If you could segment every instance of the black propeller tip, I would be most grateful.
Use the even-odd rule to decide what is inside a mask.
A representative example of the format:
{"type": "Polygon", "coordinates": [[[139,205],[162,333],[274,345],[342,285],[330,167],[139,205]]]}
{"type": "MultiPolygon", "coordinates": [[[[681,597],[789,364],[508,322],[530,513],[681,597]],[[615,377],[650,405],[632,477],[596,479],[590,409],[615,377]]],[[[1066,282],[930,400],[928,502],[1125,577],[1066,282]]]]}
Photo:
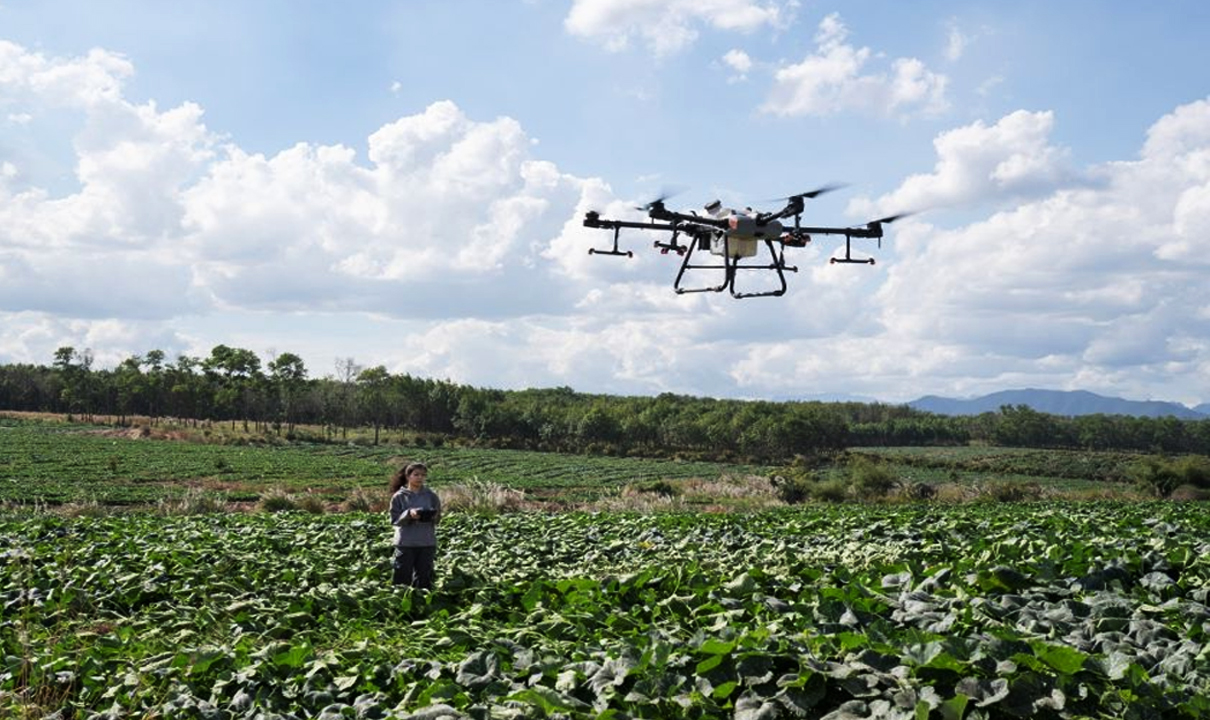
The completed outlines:
{"type": "Polygon", "coordinates": [[[836,190],[842,189],[848,185],[845,183],[832,183],[807,192],[789,196],[786,200],[793,200],[798,198],[807,199],[812,199],[824,194],[832,192],[836,190]]]}
{"type": "Polygon", "coordinates": [[[906,217],[909,217],[916,214],[913,210],[892,215],[872,221],[873,223],[882,224],[889,224],[906,217]]]}
{"type": "Polygon", "coordinates": [[[831,183],[812,190],[788,196],[783,196],[765,199],[759,202],[793,202],[797,200],[808,199],[812,199],[831,192],[847,187],[848,183],[831,183]]]}
{"type": "Polygon", "coordinates": [[[666,186],[661,191],[659,196],[641,206],[635,206],[635,210],[648,211],[657,206],[662,204],[669,199],[684,192],[686,188],[679,186],[666,186]]]}

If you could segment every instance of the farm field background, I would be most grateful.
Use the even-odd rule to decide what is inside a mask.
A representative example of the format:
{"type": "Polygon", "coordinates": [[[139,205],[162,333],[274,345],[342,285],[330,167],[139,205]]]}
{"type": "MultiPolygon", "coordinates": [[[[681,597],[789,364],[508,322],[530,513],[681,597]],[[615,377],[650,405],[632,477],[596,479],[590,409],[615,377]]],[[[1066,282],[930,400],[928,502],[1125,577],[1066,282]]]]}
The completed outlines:
{"type": "Polygon", "coordinates": [[[0,716],[19,718],[179,717],[208,719],[465,718],[826,718],[1207,717],[1210,691],[1210,511],[1204,503],[1059,500],[1090,488],[1126,497],[1125,469],[1135,455],[975,448],[862,448],[906,483],[1032,483],[1057,491],[1044,502],[759,505],[739,496],[708,506],[666,505],[664,512],[591,511],[635,489],[642,495],[709,481],[714,491],[777,468],[667,460],[577,456],[458,447],[345,444],[219,444],[140,438],[137,431],[0,418],[0,716]],[[385,496],[386,478],[405,457],[427,460],[438,490],[486,480],[526,495],[528,511],[496,514],[451,511],[442,523],[437,587],[424,595],[390,586],[389,527],[380,512],[162,514],[155,504],[195,488],[242,507],[281,488],[337,501],[362,487],[385,496]]]}
{"type": "MultiPolygon", "coordinates": [[[[406,460],[420,459],[430,464],[433,486],[488,482],[520,491],[535,502],[556,505],[586,503],[659,481],[678,482],[771,475],[779,469],[763,465],[663,459],[578,455],[440,445],[410,446],[394,444],[285,442],[269,437],[275,444],[241,442],[236,444],[142,438],[137,430],[0,417],[0,502],[35,504],[94,502],[103,506],[144,505],[174,499],[191,489],[205,492],[224,502],[251,503],[273,490],[316,495],[334,507],[358,487],[384,491],[390,474],[406,460]]],[[[933,447],[925,448],[861,448],[858,452],[883,464],[900,482],[970,486],[983,482],[1034,483],[1052,490],[1128,494],[1125,468],[1139,456],[1126,453],[972,447],[933,447]]],[[[823,469],[824,476],[842,471],[823,469]]]]}
{"type": "Polygon", "coordinates": [[[339,718],[533,718],[825,717],[829,718],[1206,717],[1210,675],[1206,638],[1210,625],[1210,514],[1202,503],[1086,503],[806,507],[762,513],[581,513],[451,514],[443,524],[437,588],[427,595],[390,587],[386,525],[379,514],[242,513],[178,516],[132,513],[83,520],[51,514],[0,516],[0,596],[4,605],[0,713],[7,717],[339,718]]]}
{"type": "Polygon", "coordinates": [[[456,483],[491,482],[542,497],[557,495],[581,499],[616,491],[629,484],[662,479],[716,478],[724,474],[768,473],[769,468],[752,465],[562,454],[446,446],[371,445],[358,443],[227,444],[138,438],[138,431],[117,431],[107,426],[87,426],[0,418],[0,501],[55,504],[93,500],[105,505],[145,504],[178,497],[189,488],[200,488],[230,501],[254,501],[272,489],[313,493],[337,504],[357,487],[385,491],[391,473],[409,459],[422,459],[431,467],[435,487],[456,483]]]}

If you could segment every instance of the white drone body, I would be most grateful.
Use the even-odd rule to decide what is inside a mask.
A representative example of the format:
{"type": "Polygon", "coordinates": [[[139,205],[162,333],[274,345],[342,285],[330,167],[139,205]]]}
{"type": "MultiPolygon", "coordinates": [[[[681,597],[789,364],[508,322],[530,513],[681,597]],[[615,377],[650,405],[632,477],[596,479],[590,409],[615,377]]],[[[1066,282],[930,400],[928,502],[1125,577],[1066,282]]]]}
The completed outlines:
{"type": "Polygon", "coordinates": [[[705,207],[707,211],[712,217],[727,221],[727,228],[712,233],[709,250],[713,255],[733,258],[748,258],[757,255],[760,240],[777,240],[783,235],[783,225],[775,220],[759,224],[751,209],[739,210],[722,207],[720,202],[716,200],[705,207]]]}

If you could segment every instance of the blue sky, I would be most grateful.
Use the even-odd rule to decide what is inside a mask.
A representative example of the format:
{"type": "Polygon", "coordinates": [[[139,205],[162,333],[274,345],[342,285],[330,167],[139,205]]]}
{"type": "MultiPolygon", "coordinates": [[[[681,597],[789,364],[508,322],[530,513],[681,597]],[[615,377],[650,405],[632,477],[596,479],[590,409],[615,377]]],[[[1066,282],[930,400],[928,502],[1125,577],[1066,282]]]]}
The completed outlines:
{"type": "Polygon", "coordinates": [[[1209,8],[1204,2],[851,2],[831,4],[769,0],[489,0],[442,2],[0,2],[0,362],[48,363],[59,345],[88,348],[103,366],[151,349],[205,356],[218,343],[303,355],[313,376],[332,374],[337,359],[489,387],[569,386],[591,392],[768,398],[859,397],[903,402],[925,394],[964,396],[1018,387],[1073,389],[1194,404],[1210,400],[1210,293],[1205,288],[1210,227],[1209,8]],[[609,238],[579,225],[587,208],[620,217],[669,186],[681,188],[676,205],[753,204],[833,182],[850,185],[811,204],[805,223],[846,225],[902,210],[924,211],[893,226],[873,268],[828,265],[837,243],[822,239],[794,254],[789,293],[775,300],[673,295],[674,261],[650,251],[651,235],[623,234],[634,261],[587,256],[609,238]]]}

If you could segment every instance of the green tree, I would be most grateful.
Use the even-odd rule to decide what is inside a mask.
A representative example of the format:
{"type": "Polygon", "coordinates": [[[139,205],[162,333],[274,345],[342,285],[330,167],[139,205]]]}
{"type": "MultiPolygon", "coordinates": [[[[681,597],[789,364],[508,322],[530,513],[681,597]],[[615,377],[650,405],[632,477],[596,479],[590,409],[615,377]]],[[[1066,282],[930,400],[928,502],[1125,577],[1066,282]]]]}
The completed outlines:
{"type": "Polygon", "coordinates": [[[90,417],[94,409],[92,368],[93,358],[91,351],[87,349],[78,353],[73,346],[64,346],[56,349],[54,365],[59,372],[62,380],[61,400],[69,415],[79,413],[90,417]]]}
{"type": "Polygon", "coordinates": [[[380,429],[387,410],[387,392],[390,386],[390,375],[384,366],[381,365],[361,371],[357,377],[358,397],[360,402],[360,406],[372,423],[374,428],[374,444],[378,446],[380,438],[380,429]]]}
{"type": "Polygon", "coordinates": [[[234,429],[237,418],[242,418],[244,430],[248,430],[249,411],[259,384],[262,378],[259,358],[250,350],[239,348],[232,348],[221,344],[212,348],[211,355],[201,363],[208,376],[215,380],[217,385],[214,406],[221,412],[226,411],[234,429]]]}
{"type": "Polygon", "coordinates": [[[127,416],[136,412],[146,393],[145,379],[141,370],[142,358],[136,354],[121,362],[113,375],[116,393],[119,424],[125,424],[127,416]]]}
{"type": "Polygon", "coordinates": [[[281,410],[279,421],[284,421],[288,432],[292,433],[294,428],[294,410],[296,401],[306,385],[307,373],[303,360],[296,354],[287,352],[277,356],[268,364],[269,382],[281,410]]]}
{"type": "Polygon", "coordinates": [[[143,357],[146,412],[151,423],[154,424],[166,405],[166,382],[164,362],[165,353],[157,348],[147,352],[143,357]]]}

